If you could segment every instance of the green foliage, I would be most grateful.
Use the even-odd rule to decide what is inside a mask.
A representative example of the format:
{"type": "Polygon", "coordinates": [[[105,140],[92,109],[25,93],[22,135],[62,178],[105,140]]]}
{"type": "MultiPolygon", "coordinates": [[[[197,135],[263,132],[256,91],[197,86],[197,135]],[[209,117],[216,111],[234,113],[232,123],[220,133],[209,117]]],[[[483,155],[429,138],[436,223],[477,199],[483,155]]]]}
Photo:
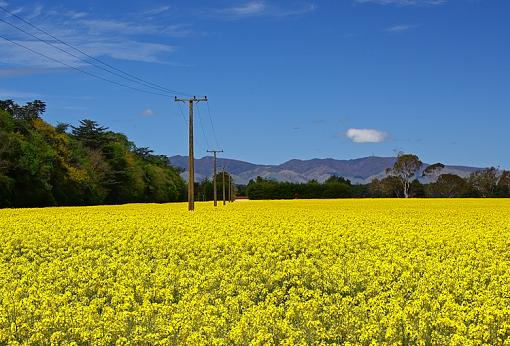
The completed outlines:
{"type": "Polygon", "coordinates": [[[372,197],[379,198],[398,198],[403,197],[402,190],[402,183],[400,179],[395,176],[390,175],[380,180],[375,178],[370,185],[370,193],[372,197]]]}
{"type": "Polygon", "coordinates": [[[494,196],[499,180],[497,168],[491,167],[480,171],[473,172],[468,178],[468,182],[471,188],[481,197],[485,198],[494,196]]]}
{"type": "Polygon", "coordinates": [[[423,178],[424,177],[436,178],[445,167],[445,165],[441,163],[436,163],[431,165],[430,165],[426,168],[424,170],[422,174],[423,178]]]}
{"type": "Polygon", "coordinates": [[[257,179],[250,181],[246,188],[246,194],[251,199],[293,199],[297,198],[306,199],[337,198],[348,198],[353,197],[353,189],[350,181],[341,177],[331,177],[322,184],[314,180],[304,183],[279,182],[258,177],[257,179]]]}
{"type": "Polygon", "coordinates": [[[0,101],[0,207],[33,207],[59,205],[69,205],[116,204],[134,202],[165,202],[183,200],[185,185],[177,169],[171,167],[166,157],[155,155],[148,148],[138,148],[122,134],[113,132],[91,120],[84,120],[68,134],[69,124],[59,124],[55,127],[42,120],[41,116],[45,109],[45,103],[37,100],[21,106],[10,100],[0,101]]]}
{"type": "Polygon", "coordinates": [[[40,118],[46,109],[46,105],[43,101],[39,100],[35,100],[32,102],[28,102],[25,106],[21,106],[12,100],[0,100],[0,108],[10,114],[13,118],[17,120],[28,121],[32,121],[40,118]]]}
{"type": "Polygon", "coordinates": [[[510,171],[503,171],[499,179],[496,189],[496,196],[499,197],[510,197],[510,171]]]}
{"type": "MultiPolygon", "coordinates": [[[[60,205],[118,204],[136,202],[154,202],[159,203],[184,200],[186,196],[186,184],[179,175],[180,171],[171,166],[167,156],[155,155],[149,148],[138,147],[123,134],[114,132],[92,120],[84,119],[76,127],[62,122],[53,127],[41,118],[46,108],[45,102],[37,100],[21,106],[11,100],[0,101],[0,207],[34,207],[60,205]]],[[[331,176],[323,184],[313,180],[306,183],[277,182],[259,177],[245,186],[233,186],[233,196],[238,194],[254,199],[296,199],[392,197],[510,197],[510,172],[491,168],[475,172],[465,179],[452,174],[440,174],[445,167],[441,162],[428,166],[422,173],[422,177],[427,177],[433,182],[424,186],[415,178],[423,165],[417,155],[400,153],[394,166],[387,170],[388,176],[382,179],[375,179],[368,185],[353,185],[346,178],[331,176]]],[[[195,185],[196,200],[213,200],[213,182],[207,179],[195,185]]],[[[223,174],[219,172],[216,177],[218,200],[222,199],[223,174]]],[[[225,173],[226,198],[231,176],[225,173]]]]}
{"type": "Polygon", "coordinates": [[[468,193],[468,185],[465,179],[453,174],[443,174],[438,177],[437,182],[429,184],[428,189],[428,194],[433,197],[450,198],[457,198],[466,196],[468,193]]]}
{"type": "MultiPolygon", "coordinates": [[[[223,200],[223,182],[225,185],[225,199],[228,200],[229,194],[230,181],[232,178],[232,200],[239,194],[238,189],[233,178],[229,173],[220,171],[216,176],[217,196],[218,200],[223,200]]],[[[196,200],[203,201],[212,201],[214,198],[214,189],[213,180],[205,179],[199,183],[195,183],[195,195],[196,200]]]]}
{"type": "Polygon", "coordinates": [[[387,170],[387,173],[399,179],[403,190],[403,194],[405,198],[411,197],[410,192],[411,183],[415,180],[415,176],[422,166],[423,164],[417,156],[413,154],[408,154],[400,153],[393,167],[387,170]]]}
{"type": "Polygon", "coordinates": [[[86,147],[93,149],[102,149],[108,144],[109,140],[106,130],[109,128],[101,127],[97,122],[88,119],[80,120],[80,125],[77,127],[72,127],[72,135],[86,147]]]}

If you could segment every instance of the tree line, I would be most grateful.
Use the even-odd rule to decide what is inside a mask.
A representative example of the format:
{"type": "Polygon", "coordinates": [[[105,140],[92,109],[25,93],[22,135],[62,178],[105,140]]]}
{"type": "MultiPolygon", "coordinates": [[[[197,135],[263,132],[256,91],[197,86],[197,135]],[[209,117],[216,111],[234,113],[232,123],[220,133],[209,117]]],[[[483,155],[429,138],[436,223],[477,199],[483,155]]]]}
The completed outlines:
{"type": "Polygon", "coordinates": [[[250,181],[246,187],[238,187],[239,191],[250,199],[281,199],[310,198],[314,199],[323,198],[407,198],[411,197],[432,198],[465,198],[510,197],[510,171],[501,171],[493,167],[476,171],[464,178],[454,174],[443,172],[445,166],[441,163],[425,166],[417,155],[400,153],[393,166],[386,169],[386,177],[379,179],[374,179],[371,183],[357,185],[353,184],[347,179],[340,177],[331,177],[323,183],[312,180],[306,183],[279,182],[259,177],[250,181]],[[426,177],[432,182],[425,184],[421,183],[417,178],[426,177]]]}
{"type": "Polygon", "coordinates": [[[257,200],[268,199],[309,199],[332,198],[351,198],[355,196],[357,191],[355,191],[357,187],[352,185],[350,181],[341,177],[334,176],[329,178],[323,183],[313,180],[303,183],[279,182],[259,177],[249,182],[244,191],[249,199],[257,200]]]}
{"type": "MultiPolygon", "coordinates": [[[[215,180],[216,178],[217,200],[220,201],[223,199],[223,191],[225,192],[225,201],[233,201],[238,193],[238,186],[236,186],[233,178],[227,171],[221,171],[216,174],[215,180]]],[[[199,182],[195,182],[195,191],[196,195],[195,197],[197,201],[210,201],[214,200],[214,179],[206,178],[199,182]]]]}
{"type": "Polygon", "coordinates": [[[183,200],[186,195],[185,183],[179,175],[180,171],[172,166],[166,156],[156,155],[148,148],[138,147],[123,134],[114,132],[90,119],[81,120],[76,127],[63,123],[53,126],[42,119],[47,105],[39,99],[21,106],[12,100],[2,100],[0,104],[0,207],[29,207],[73,205],[117,204],[137,202],[166,202],[183,200]]]}
{"type": "MultiPolygon", "coordinates": [[[[75,126],[61,122],[54,127],[42,119],[47,104],[37,99],[22,106],[11,100],[0,100],[0,207],[31,207],[75,205],[117,204],[139,202],[166,202],[186,200],[186,184],[180,176],[181,171],[171,166],[168,157],[154,154],[149,148],[138,147],[123,134],[114,132],[92,120],[84,119],[75,126]]],[[[395,197],[510,197],[510,172],[499,170],[493,167],[474,172],[465,178],[444,171],[445,165],[437,163],[422,169],[424,165],[416,155],[400,153],[393,167],[388,168],[386,176],[364,185],[353,184],[345,178],[333,176],[322,183],[314,180],[304,183],[279,182],[258,177],[245,186],[234,185],[233,178],[227,173],[220,172],[216,177],[218,200],[222,199],[224,178],[226,199],[239,195],[254,199],[374,198],[395,197]],[[423,184],[418,180],[419,175],[428,177],[431,183],[423,184]]],[[[213,180],[205,179],[195,185],[196,200],[213,200],[213,180]]]]}

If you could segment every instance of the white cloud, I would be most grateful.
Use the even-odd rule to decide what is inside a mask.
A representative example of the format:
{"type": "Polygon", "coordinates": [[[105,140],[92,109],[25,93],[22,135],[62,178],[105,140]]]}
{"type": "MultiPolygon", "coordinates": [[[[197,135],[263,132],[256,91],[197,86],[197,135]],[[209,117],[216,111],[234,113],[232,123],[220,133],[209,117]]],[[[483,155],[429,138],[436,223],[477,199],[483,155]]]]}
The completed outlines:
{"type": "Polygon", "coordinates": [[[358,129],[352,128],[347,130],[346,136],[356,143],[379,143],[384,141],[388,136],[385,132],[373,129],[358,129]]]}
{"type": "Polygon", "coordinates": [[[232,14],[242,16],[246,16],[255,15],[263,13],[266,9],[267,8],[266,4],[262,1],[251,1],[236,7],[233,7],[225,10],[225,12],[229,12],[232,14]]]}
{"type": "Polygon", "coordinates": [[[77,19],[82,18],[87,16],[89,14],[86,12],[79,12],[73,11],[69,11],[64,14],[72,19],[77,19]]]}
{"type": "Polygon", "coordinates": [[[383,5],[387,5],[408,6],[424,6],[439,5],[444,3],[448,0],[355,0],[356,2],[361,3],[371,3],[383,5]]]}
{"type": "Polygon", "coordinates": [[[147,34],[154,33],[157,29],[152,25],[148,25],[145,23],[135,23],[127,21],[116,20],[106,19],[90,19],[86,20],[82,20],[78,23],[83,26],[90,32],[96,34],[116,33],[133,34],[147,34]]]}
{"type": "Polygon", "coordinates": [[[191,26],[186,24],[172,24],[174,25],[169,25],[163,26],[158,29],[158,33],[162,35],[165,35],[171,37],[178,38],[189,37],[195,34],[195,32],[193,31],[191,26]]]}
{"type": "MultiPolygon", "coordinates": [[[[41,68],[61,68],[67,65],[76,67],[86,65],[85,63],[77,59],[39,41],[28,41],[12,40],[21,46],[15,45],[9,42],[0,42],[0,46],[2,51],[2,62],[12,66],[17,66],[41,68]],[[63,63],[61,64],[55,61],[56,60],[60,61],[63,63]],[[33,51],[38,52],[39,54],[32,52],[33,51]]],[[[65,46],[60,44],[54,44],[64,50],[65,46]]]]}
{"type": "Polygon", "coordinates": [[[150,9],[143,12],[142,14],[144,15],[151,16],[155,16],[163,13],[166,12],[171,9],[171,6],[166,5],[150,9]]]}
{"type": "MultiPolygon", "coordinates": [[[[142,35],[154,35],[172,37],[184,37],[192,34],[192,29],[184,24],[160,23],[148,20],[141,16],[132,17],[128,20],[115,20],[100,18],[91,18],[88,13],[52,8],[46,9],[40,6],[30,8],[26,7],[21,9],[20,16],[27,18],[35,16],[32,20],[34,24],[53,34],[57,37],[95,57],[107,56],[115,59],[153,63],[166,63],[171,64],[167,56],[176,50],[172,45],[148,42],[142,35]]],[[[15,42],[28,48],[75,67],[87,66],[87,58],[83,57],[85,62],[62,51],[64,50],[79,55],[66,46],[57,42],[51,42],[56,48],[35,39],[31,39],[10,27],[0,24],[0,30],[15,42]]],[[[2,62],[5,68],[21,68],[52,69],[65,67],[60,64],[7,41],[0,40],[0,50],[2,54],[2,62]]],[[[4,74],[14,74],[17,72],[6,70],[4,74]]],[[[35,36],[42,37],[44,36],[34,31],[35,36]]]]}
{"type": "Polygon", "coordinates": [[[296,8],[290,9],[283,11],[280,12],[278,16],[285,16],[285,17],[289,16],[293,16],[302,15],[311,12],[315,11],[318,7],[314,4],[309,3],[296,8]]]}
{"type": "Polygon", "coordinates": [[[120,42],[96,42],[81,45],[82,50],[83,50],[94,56],[108,56],[116,59],[134,61],[156,63],[165,63],[157,57],[165,53],[171,53],[176,49],[171,46],[162,44],[131,41],[127,40],[120,42]]]}
{"type": "Polygon", "coordinates": [[[33,19],[40,16],[43,12],[43,6],[41,5],[36,5],[36,6],[32,8],[32,12],[28,15],[27,19],[33,19]]]}
{"type": "Polygon", "coordinates": [[[418,27],[417,25],[395,25],[385,29],[384,31],[392,33],[399,33],[408,31],[418,27]]]}
{"type": "Polygon", "coordinates": [[[145,116],[149,117],[154,115],[154,113],[152,109],[150,108],[148,108],[146,109],[142,112],[143,117],[144,116],[145,116]]]}
{"type": "Polygon", "coordinates": [[[89,14],[86,12],[82,12],[70,10],[68,11],[61,11],[53,9],[46,10],[46,14],[52,16],[58,16],[67,17],[71,19],[80,19],[85,17],[89,14]]]}
{"type": "Polygon", "coordinates": [[[285,17],[301,15],[316,10],[316,5],[309,3],[307,3],[284,7],[283,6],[274,4],[267,1],[259,0],[254,0],[232,7],[219,9],[208,14],[213,16],[234,19],[239,19],[249,17],[285,17]]]}
{"type": "Polygon", "coordinates": [[[129,35],[162,35],[170,37],[187,37],[192,35],[193,33],[189,25],[181,24],[168,24],[162,25],[136,21],[105,19],[88,19],[79,21],[76,23],[89,33],[89,34],[97,36],[103,36],[120,35],[124,36],[129,35]]]}
{"type": "MultiPolygon", "coordinates": [[[[54,45],[66,51],[72,52],[75,56],[69,55],[42,42],[38,41],[20,41],[16,40],[15,42],[39,53],[43,54],[51,59],[45,57],[27,50],[24,48],[14,45],[9,42],[0,42],[0,48],[2,51],[2,62],[12,67],[38,68],[36,69],[47,68],[51,69],[60,68],[65,68],[66,66],[79,67],[88,66],[86,57],[80,60],[78,55],[63,44],[52,43],[54,45]]],[[[74,44],[80,49],[95,57],[107,56],[118,60],[133,61],[152,63],[167,63],[159,57],[172,52],[176,49],[170,45],[124,40],[119,42],[105,41],[100,41],[83,44],[74,44]]]]}

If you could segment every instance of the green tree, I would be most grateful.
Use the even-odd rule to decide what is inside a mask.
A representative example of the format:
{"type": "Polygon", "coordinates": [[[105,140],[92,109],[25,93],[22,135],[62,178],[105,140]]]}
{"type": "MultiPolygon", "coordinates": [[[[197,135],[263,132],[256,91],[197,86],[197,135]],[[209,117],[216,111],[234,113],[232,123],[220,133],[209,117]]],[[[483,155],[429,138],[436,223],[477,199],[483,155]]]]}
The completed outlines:
{"type": "Polygon", "coordinates": [[[17,207],[63,205],[81,205],[111,203],[146,202],[166,202],[182,200],[184,196],[185,184],[179,175],[179,171],[171,166],[167,157],[153,154],[149,148],[137,148],[125,135],[111,131],[92,120],[84,120],[68,134],[69,124],[59,124],[55,127],[45,122],[41,116],[45,109],[45,103],[37,100],[21,106],[10,100],[0,101],[0,207],[17,207]]]}
{"type": "Polygon", "coordinates": [[[459,176],[454,174],[441,174],[437,179],[435,183],[429,184],[428,189],[428,194],[433,197],[450,198],[456,198],[461,197],[467,194],[467,184],[465,180],[459,176]]]}
{"type": "Polygon", "coordinates": [[[422,174],[422,177],[427,177],[431,179],[432,181],[436,181],[436,180],[441,172],[445,167],[445,165],[441,163],[437,163],[430,165],[425,168],[422,174]]]}
{"type": "Polygon", "coordinates": [[[402,184],[401,179],[395,176],[390,175],[380,180],[375,178],[371,183],[369,189],[370,193],[372,197],[397,198],[402,197],[402,184]]]}
{"type": "Polygon", "coordinates": [[[475,190],[481,197],[485,198],[494,196],[495,191],[498,184],[498,171],[495,167],[491,167],[478,171],[474,172],[469,176],[467,181],[471,188],[475,190]]]}
{"type": "Polygon", "coordinates": [[[92,149],[100,149],[104,147],[104,145],[108,143],[109,139],[107,133],[108,128],[100,126],[97,122],[89,119],[85,119],[80,121],[80,125],[76,127],[72,126],[72,135],[85,146],[92,149]]]}
{"type": "Polygon", "coordinates": [[[0,100],[0,108],[10,114],[13,118],[13,119],[26,121],[28,122],[32,121],[36,119],[40,119],[42,115],[46,109],[46,105],[43,101],[39,100],[35,100],[31,102],[28,102],[25,106],[21,106],[12,100],[0,100]]]}
{"type": "Polygon", "coordinates": [[[279,182],[258,177],[256,180],[251,180],[243,191],[251,199],[297,199],[295,198],[306,199],[335,198],[348,198],[353,196],[353,189],[349,180],[339,177],[331,177],[322,184],[315,180],[311,180],[306,183],[279,182]]]}
{"type": "Polygon", "coordinates": [[[351,182],[349,180],[342,177],[334,176],[329,177],[324,183],[322,195],[323,198],[348,198],[352,197],[353,193],[351,186],[351,182]]]}
{"type": "Polygon", "coordinates": [[[397,158],[395,163],[393,167],[387,170],[387,173],[393,176],[398,178],[401,184],[403,192],[404,197],[406,198],[410,197],[409,191],[412,181],[414,180],[417,173],[419,171],[423,164],[416,155],[400,153],[397,158]]]}
{"type": "Polygon", "coordinates": [[[510,171],[503,171],[500,176],[498,181],[497,188],[497,195],[500,197],[510,197],[510,171]]]}

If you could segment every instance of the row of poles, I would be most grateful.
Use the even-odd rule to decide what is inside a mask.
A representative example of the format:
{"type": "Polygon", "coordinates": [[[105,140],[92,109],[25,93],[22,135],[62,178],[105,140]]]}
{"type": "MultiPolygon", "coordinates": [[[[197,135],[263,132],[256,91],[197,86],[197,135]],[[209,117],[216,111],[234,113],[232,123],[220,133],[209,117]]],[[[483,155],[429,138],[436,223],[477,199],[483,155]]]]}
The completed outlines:
{"type": "MultiPolygon", "coordinates": [[[[95,67],[114,76],[119,77],[132,83],[136,83],[138,87],[116,81],[71,65],[63,61],[50,56],[35,49],[26,46],[17,41],[5,37],[0,34],[0,38],[12,44],[59,64],[108,83],[140,92],[167,97],[172,94],[181,93],[147,81],[142,79],[102,61],[88,54],[82,50],[60,39],[49,32],[40,28],[29,21],[8,10],[0,0],[0,10],[17,19],[46,36],[50,36],[52,40],[46,40],[10,22],[0,18],[1,22],[31,37],[39,42],[43,43],[87,64],[95,67]],[[72,51],[62,48],[64,47],[72,49],[72,51]],[[51,42],[58,42],[57,45],[51,42]]],[[[199,98],[194,96],[191,98],[181,98],[175,97],[175,102],[183,102],[189,104],[189,169],[188,192],[188,210],[194,211],[194,163],[193,140],[193,107],[195,103],[202,102],[208,102],[207,97],[199,98]]],[[[216,187],[215,190],[215,205],[217,205],[216,198],[216,187]]]]}
{"type": "MultiPolygon", "coordinates": [[[[226,202],[233,202],[235,193],[232,177],[225,171],[225,167],[222,167],[222,171],[218,174],[216,174],[216,168],[217,166],[215,162],[213,165],[213,179],[214,201],[214,206],[217,206],[218,202],[217,191],[217,186],[220,175],[221,177],[222,190],[223,194],[222,195],[223,205],[226,205],[226,202]],[[228,182],[226,182],[226,176],[228,176],[228,182]]],[[[206,190],[204,187],[204,190],[198,193],[199,197],[202,196],[204,202],[206,199],[206,190]]],[[[212,152],[211,150],[207,152],[212,152]]]]}
{"type": "MultiPolygon", "coordinates": [[[[194,122],[193,118],[194,104],[201,102],[208,102],[207,96],[200,98],[194,96],[191,98],[181,98],[175,97],[175,102],[181,102],[188,103],[189,111],[189,137],[188,174],[189,172],[188,181],[188,211],[194,211],[194,186],[195,182],[194,165],[194,130],[193,128],[194,122]]],[[[214,201],[214,206],[217,206],[217,163],[217,154],[223,152],[223,150],[207,150],[208,153],[213,153],[214,160],[213,163],[213,179],[214,201]]],[[[225,205],[226,201],[225,199],[226,195],[225,190],[225,171],[224,167],[222,171],[223,191],[223,204],[225,205]]],[[[232,201],[232,178],[229,174],[229,201],[232,201]]]]}

